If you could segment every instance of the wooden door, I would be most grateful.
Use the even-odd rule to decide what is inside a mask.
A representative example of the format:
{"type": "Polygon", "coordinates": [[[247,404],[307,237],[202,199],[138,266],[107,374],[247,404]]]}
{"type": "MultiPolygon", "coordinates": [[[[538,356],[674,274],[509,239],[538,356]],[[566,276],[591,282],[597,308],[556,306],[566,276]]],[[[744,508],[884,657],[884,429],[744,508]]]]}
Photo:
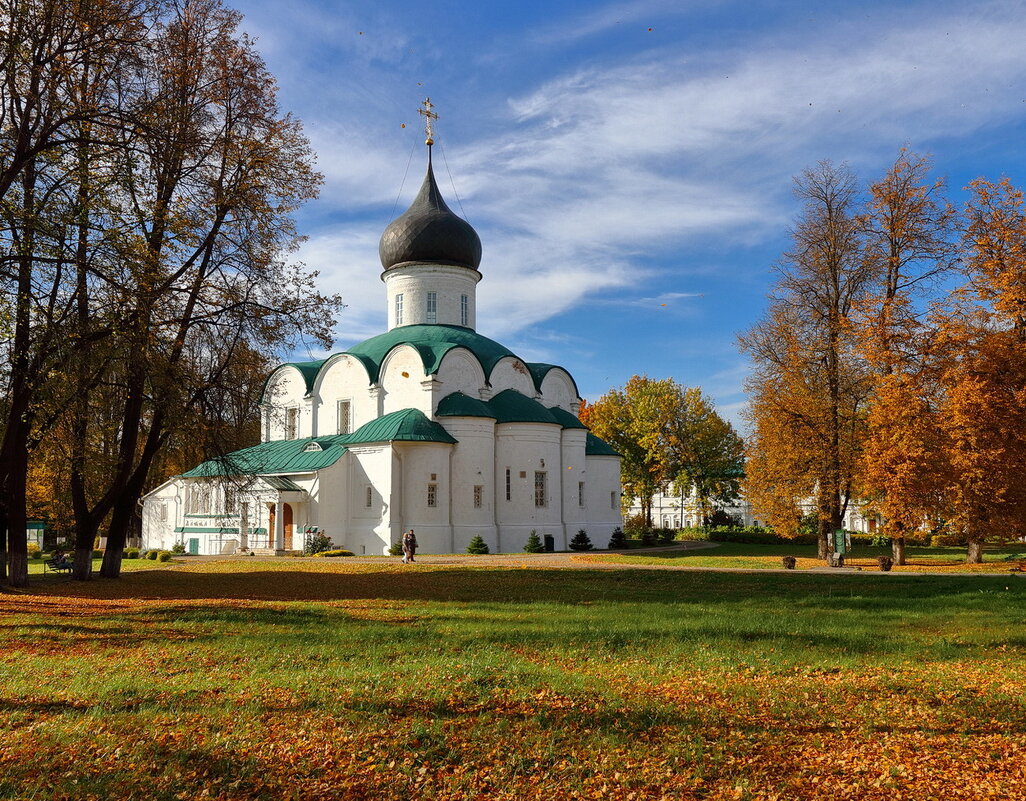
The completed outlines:
{"type": "Polygon", "coordinates": [[[285,550],[293,550],[293,512],[292,507],[286,503],[283,506],[284,549],[285,550]]]}

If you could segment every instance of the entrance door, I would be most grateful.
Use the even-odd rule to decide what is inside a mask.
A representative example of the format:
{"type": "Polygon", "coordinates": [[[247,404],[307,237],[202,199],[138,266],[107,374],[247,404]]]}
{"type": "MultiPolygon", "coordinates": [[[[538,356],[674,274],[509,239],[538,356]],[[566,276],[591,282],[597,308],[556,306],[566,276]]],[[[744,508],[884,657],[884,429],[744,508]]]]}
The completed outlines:
{"type": "Polygon", "coordinates": [[[285,550],[293,550],[293,511],[291,506],[287,502],[283,506],[284,549],[285,550]]]}
{"type": "Polygon", "coordinates": [[[188,553],[191,555],[199,555],[199,547],[200,543],[198,538],[190,538],[188,542],[188,553]]]}

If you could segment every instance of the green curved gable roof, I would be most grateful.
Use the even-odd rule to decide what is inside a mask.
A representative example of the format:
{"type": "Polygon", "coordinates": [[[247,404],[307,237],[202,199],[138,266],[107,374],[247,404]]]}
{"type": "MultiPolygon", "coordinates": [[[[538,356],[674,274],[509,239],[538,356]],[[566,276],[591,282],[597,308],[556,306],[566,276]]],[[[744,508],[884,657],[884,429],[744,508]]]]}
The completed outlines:
{"type": "Polygon", "coordinates": [[[304,379],[306,395],[310,395],[317,377],[321,369],[329,359],[322,359],[302,362],[284,363],[275,368],[268,376],[265,380],[261,393],[262,398],[271,379],[278,371],[288,367],[292,367],[298,370],[304,379]]]}
{"type": "Polygon", "coordinates": [[[252,475],[283,473],[306,473],[316,471],[334,464],[346,451],[344,443],[345,436],[331,436],[290,440],[274,440],[230,453],[220,458],[206,461],[182,475],[188,478],[252,475]],[[315,442],[320,448],[309,451],[305,449],[315,442]]]}
{"type": "Polygon", "coordinates": [[[587,435],[585,454],[593,456],[620,456],[608,443],[589,432],[587,435]]]}
{"type": "Polygon", "coordinates": [[[392,349],[403,344],[409,344],[419,352],[423,361],[426,375],[436,374],[443,358],[451,349],[461,347],[470,351],[481,365],[487,378],[496,364],[504,357],[516,357],[511,351],[500,344],[469,329],[457,326],[430,324],[418,324],[398,327],[369,339],[348,349],[346,353],[361,359],[367,368],[372,383],[379,381],[380,368],[385,358],[392,349]]]}
{"type": "Polygon", "coordinates": [[[414,409],[404,409],[384,415],[363,425],[351,434],[342,437],[347,445],[397,441],[435,442],[453,444],[457,442],[441,425],[427,418],[421,411],[414,409]]]}
{"type": "Polygon", "coordinates": [[[545,376],[553,369],[559,369],[564,371],[569,377],[572,384],[573,384],[575,393],[579,396],[580,394],[573,376],[566,370],[558,365],[543,363],[525,363],[531,374],[536,388],[540,393],[545,376]]]}
{"type": "Polygon", "coordinates": [[[436,410],[436,416],[457,416],[491,418],[495,418],[495,414],[485,402],[468,396],[461,392],[454,392],[441,399],[436,410]]]}
{"type": "Polygon", "coordinates": [[[550,411],[541,404],[512,389],[508,389],[498,394],[489,401],[488,405],[499,423],[511,423],[518,422],[560,424],[550,411]]]}
{"type": "Polygon", "coordinates": [[[561,425],[565,429],[580,429],[587,430],[587,426],[583,423],[573,414],[557,406],[549,408],[549,411],[553,416],[561,425]]]}

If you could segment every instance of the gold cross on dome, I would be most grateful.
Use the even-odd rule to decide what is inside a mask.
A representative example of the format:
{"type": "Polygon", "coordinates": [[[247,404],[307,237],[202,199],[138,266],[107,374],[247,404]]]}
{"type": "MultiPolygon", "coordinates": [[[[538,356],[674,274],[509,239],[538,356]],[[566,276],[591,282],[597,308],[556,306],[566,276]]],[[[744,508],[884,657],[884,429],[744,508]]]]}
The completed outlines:
{"type": "Polygon", "coordinates": [[[422,104],[422,107],[418,109],[418,113],[425,118],[425,124],[426,144],[430,146],[434,144],[433,137],[433,130],[432,121],[438,119],[438,114],[432,111],[434,105],[428,96],[422,104]]]}

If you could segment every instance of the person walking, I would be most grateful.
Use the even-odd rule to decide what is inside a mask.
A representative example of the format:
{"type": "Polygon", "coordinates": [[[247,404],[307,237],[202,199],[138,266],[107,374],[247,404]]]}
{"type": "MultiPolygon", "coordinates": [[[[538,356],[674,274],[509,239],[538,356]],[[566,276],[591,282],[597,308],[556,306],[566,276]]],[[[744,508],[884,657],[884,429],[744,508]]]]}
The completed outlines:
{"type": "Polygon", "coordinates": [[[402,542],[403,546],[403,563],[415,562],[415,554],[417,546],[417,542],[414,531],[415,530],[411,529],[404,535],[402,542]]]}

